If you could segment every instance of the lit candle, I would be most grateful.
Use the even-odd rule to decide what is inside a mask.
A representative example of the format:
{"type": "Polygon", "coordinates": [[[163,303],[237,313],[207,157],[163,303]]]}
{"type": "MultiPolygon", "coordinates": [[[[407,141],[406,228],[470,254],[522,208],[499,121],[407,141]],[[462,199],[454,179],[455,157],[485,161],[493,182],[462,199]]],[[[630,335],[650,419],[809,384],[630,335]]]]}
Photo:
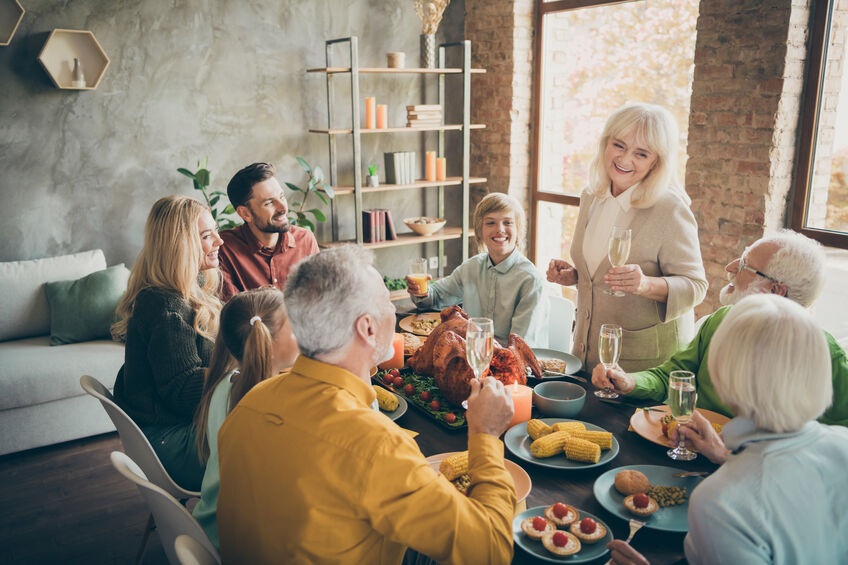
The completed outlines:
{"type": "Polygon", "coordinates": [[[436,181],[436,151],[426,151],[426,181],[436,181]]]}
{"type": "Polygon", "coordinates": [[[404,342],[402,334],[395,333],[393,337],[393,344],[394,354],[392,358],[378,365],[380,369],[401,369],[404,365],[404,342]]]}
{"type": "Polygon", "coordinates": [[[514,383],[505,387],[510,393],[512,397],[514,406],[514,414],[509,426],[509,428],[519,423],[525,422],[531,420],[532,396],[532,388],[514,383]]]}
{"type": "Polygon", "coordinates": [[[446,158],[436,158],[436,180],[446,180],[446,158]]]}
{"type": "Polygon", "coordinates": [[[387,105],[383,104],[377,105],[376,129],[387,129],[387,105]]]}
{"type": "Polygon", "coordinates": [[[366,97],[365,100],[366,107],[365,120],[365,129],[376,129],[376,99],[373,97],[366,97]]]}

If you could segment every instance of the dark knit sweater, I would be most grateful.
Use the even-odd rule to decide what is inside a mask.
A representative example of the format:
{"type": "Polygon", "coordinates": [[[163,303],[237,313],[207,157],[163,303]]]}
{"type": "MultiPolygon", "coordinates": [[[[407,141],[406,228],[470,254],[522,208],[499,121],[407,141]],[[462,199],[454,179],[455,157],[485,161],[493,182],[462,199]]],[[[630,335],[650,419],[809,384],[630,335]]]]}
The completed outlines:
{"type": "Polygon", "coordinates": [[[116,401],[139,426],[190,424],[201,397],[204,380],[204,372],[210,361],[212,342],[199,335],[193,328],[194,312],[186,300],[175,292],[157,288],[147,288],[138,293],[127,329],[124,366],[119,371],[114,390],[116,401]]]}

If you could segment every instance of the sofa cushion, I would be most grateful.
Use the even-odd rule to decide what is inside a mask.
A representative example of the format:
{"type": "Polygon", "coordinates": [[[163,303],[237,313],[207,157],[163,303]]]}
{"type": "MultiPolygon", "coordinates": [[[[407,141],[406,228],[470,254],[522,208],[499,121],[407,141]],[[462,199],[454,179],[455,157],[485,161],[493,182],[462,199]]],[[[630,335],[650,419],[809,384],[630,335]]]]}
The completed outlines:
{"type": "Polygon", "coordinates": [[[99,249],[74,254],[26,261],[0,262],[0,322],[0,341],[48,334],[50,329],[50,319],[44,284],[51,281],[75,279],[106,268],[106,261],[103,252],[99,249]]]}
{"type": "Polygon", "coordinates": [[[92,341],[66,345],[61,347],[49,347],[49,336],[41,336],[19,340],[0,342],[0,410],[38,404],[85,394],[78,381],[83,374],[91,375],[110,388],[114,385],[115,378],[124,361],[124,347],[121,343],[105,340],[92,341]]]}
{"type": "Polygon", "coordinates": [[[115,309],[126,289],[130,272],[122,263],[101,271],[97,271],[77,280],[48,282],[44,286],[50,310],[50,345],[61,345],[110,337],[110,327],[115,317],[115,309]]]}

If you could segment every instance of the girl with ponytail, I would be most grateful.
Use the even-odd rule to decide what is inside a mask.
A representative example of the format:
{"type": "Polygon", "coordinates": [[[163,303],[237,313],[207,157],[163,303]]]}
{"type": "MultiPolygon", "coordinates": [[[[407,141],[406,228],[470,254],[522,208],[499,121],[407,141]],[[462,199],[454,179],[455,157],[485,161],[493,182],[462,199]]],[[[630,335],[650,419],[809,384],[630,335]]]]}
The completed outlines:
{"type": "Polygon", "coordinates": [[[298,354],[298,347],[286,314],[282,292],[274,288],[260,288],[235,295],[223,308],[220,315],[220,325],[202,398],[195,417],[197,451],[206,462],[206,468],[201,487],[201,498],[192,512],[215,546],[219,547],[216,510],[220,478],[217,449],[218,432],[228,414],[248,391],[260,382],[277,374],[280,370],[291,366],[298,354]]]}

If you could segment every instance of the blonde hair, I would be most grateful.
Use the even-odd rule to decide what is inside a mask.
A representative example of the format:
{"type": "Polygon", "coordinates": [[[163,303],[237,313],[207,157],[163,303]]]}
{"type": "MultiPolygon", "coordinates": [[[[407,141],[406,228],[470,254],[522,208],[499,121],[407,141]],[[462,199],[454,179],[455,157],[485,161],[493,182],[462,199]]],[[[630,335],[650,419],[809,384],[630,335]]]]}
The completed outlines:
{"type": "Polygon", "coordinates": [[[798,430],[807,422],[819,417],[832,402],[832,364],[827,341],[823,332],[804,308],[791,300],[772,294],[754,294],[743,299],[730,310],[711,340],[708,359],[708,368],[716,391],[723,402],[732,408],[735,414],[752,420],[758,428],[779,433],[798,430]]]}
{"type": "Polygon", "coordinates": [[[146,222],[144,234],[144,244],[130,274],[127,290],[116,309],[117,319],[111,329],[114,338],[125,340],[128,322],[132,315],[137,295],[146,288],[161,288],[174,291],[187,301],[195,313],[193,325],[196,332],[207,339],[213,340],[217,331],[221,303],[216,295],[220,282],[221,275],[217,269],[201,270],[203,250],[198,231],[198,220],[209,209],[196,200],[183,196],[168,196],[160,199],[152,207],[146,222]]]}
{"type": "Polygon", "coordinates": [[[196,443],[198,452],[204,461],[209,457],[208,430],[207,422],[213,393],[218,384],[238,366],[238,371],[233,377],[227,405],[228,412],[259,382],[274,376],[273,356],[274,340],[287,321],[287,316],[282,292],[275,288],[264,287],[239,293],[226,303],[221,312],[220,328],[216,340],[204,385],[204,393],[195,415],[196,443]]]}
{"type": "Polygon", "coordinates": [[[482,237],[483,224],[485,216],[492,213],[505,212],[512,212],[515,218],[516,228],[516,244],[522,251],[526,228],[525,213],[520,203],[515,198],[504,193],[494,192],[486,195],[478,204],[475,209],[473,217],[473,222],[478,249],[482,252],[486,250],[482,237]]]}
{"type": "Polygon", "coordinates": [[[630,205],[635,208],[651,208],[665,190],[670,190],[683,200],[687,206],[691,204],[691,200],[677,181],[677,160],[679,137],[678,125],[670,112],[661,106],[644,103],[634,103],[622,107],[612,114],[607,121],[598,144],[598,150],[590,165],[588,192],[599,198],[605,198],[610,192],[611,180],[606,169],[604,156],[609,140],[614,137],[619,138],[634,134],[638,145],[643,145],[658,156],[653,168],[634,190],[630,205]]]}

